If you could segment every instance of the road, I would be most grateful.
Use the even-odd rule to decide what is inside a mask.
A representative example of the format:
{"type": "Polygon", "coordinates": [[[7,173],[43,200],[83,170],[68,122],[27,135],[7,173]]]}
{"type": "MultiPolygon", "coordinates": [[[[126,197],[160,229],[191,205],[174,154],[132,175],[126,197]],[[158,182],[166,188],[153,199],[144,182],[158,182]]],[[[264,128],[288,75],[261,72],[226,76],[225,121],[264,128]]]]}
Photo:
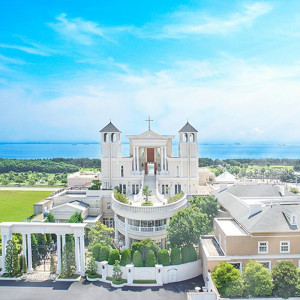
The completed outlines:
{"type": "Polygon", "coordinates": [[[17,300],[33,300],[37,299],[50,300],[63,300],[74,299],[78,300],[85,299],[94,300],[92,299],[111,300],[149,300],[187,300],[186,292],[193,289],[197,286],[204,286],[201,275],[199,277],[183,282],[169,284],[156,288],[146,288],[126,287],[118,289],[112,288],[110,284],[95,282],[89,282],[85,280],[76,283],[56,282],[49,281],[39,282],[26,282],[0,281],[0,299],[17,300]]]}

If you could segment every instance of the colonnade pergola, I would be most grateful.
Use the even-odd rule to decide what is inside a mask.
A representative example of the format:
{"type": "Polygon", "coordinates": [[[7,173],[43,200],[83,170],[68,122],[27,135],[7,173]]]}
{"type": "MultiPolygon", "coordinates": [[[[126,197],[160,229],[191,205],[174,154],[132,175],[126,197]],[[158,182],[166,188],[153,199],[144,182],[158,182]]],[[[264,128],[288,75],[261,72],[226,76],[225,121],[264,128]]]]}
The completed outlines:
{"type": "Polygon", "coordinates": [[[82,223],[36,223],[28,222],[30,223],[18,222],[4,222],[0,224],[2,243],[2,273],[6,272],[5,264],[6,250],[7,242],[12,239],[12,233],[22,233],[22,247],[23,245],[22,253],[26,258],[28,269],[28,273],[33,273],[32,259],[31,234],[35,234],[39,233],[44,234],[56,234],[57,238],[57,274],[60,274],[62,269],[62,254],[66,241],[66,234],[73,234],[75,242],[75,255],[76,269],[75,273],[79,274],[83,276],[85,273],[85,257],[84,232],[86,224],[82,223]]]}

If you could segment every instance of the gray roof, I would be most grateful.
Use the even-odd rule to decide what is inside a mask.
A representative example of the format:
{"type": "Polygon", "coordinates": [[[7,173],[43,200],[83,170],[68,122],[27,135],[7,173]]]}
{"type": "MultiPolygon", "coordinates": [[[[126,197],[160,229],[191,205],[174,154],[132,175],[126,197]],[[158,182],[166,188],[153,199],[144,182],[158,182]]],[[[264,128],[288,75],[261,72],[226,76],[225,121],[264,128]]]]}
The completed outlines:
{"type": "Polygon", "coordinates": [[[194,127],[189,124],[189,122],[187,122],[179,132],[198,132],[194,127]]]}
{"type": "Polygon", "coordinates": [[[99,131],[101,132],[120,132],[112,123],[111,121],[109,124],[105,126],[102,130],[99,131]]]}
{"type": "Polygon", "coordinates": [[[76,200],[69,202],[69,203],[84,207],[85,208],[89,208],[89,204],[83,202],[78,200],[76,200]]]}
{"type": "MultiPolygon", "coordinates": [[[[300,205],[296,204],[290,205],[285,204],[275,205],[262,205],[261,211],[250,216],[248,204],[238,197],[250,196],[249,190],[249,186],[245,185],[237,185],[216,194],[219,202],[230,214],[234,219],[246,229],[249,233],[272,232],[278,232],[299,231],[300,225],[300,205]],[[291,226],[287,220],[284,214],[285,213],[291,214],[292,212],[296,214],[298,225],[296,226],[291,226]],[[242,196],[239,196],[233,194],[238,194],[242,196]]],[[[258,191],[254,192],[255,189],[251,190],[256,194],[253,197],[260,195],[263,190],[266,197],[273,196],[266,193],[266,188],[259,188],[260,185],[254,185],[258,191]]]]}

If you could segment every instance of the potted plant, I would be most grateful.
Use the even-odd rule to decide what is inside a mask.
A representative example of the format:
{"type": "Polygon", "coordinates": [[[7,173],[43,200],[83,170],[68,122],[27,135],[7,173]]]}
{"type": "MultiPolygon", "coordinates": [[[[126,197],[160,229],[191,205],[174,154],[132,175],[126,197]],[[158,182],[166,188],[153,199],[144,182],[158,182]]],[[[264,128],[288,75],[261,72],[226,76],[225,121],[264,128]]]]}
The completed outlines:
{"type": "Polygon", "coordinates": [[[20,272],[22,275],[22,279],[26,280],[27,278],[27,266],[26,259],[24,255],[21,255],[19,258],[20,272]]]}
{"type": "Polygon", "coordinates": [[[50,276],[51,280],[55,280],[56,276],[56,270],[55,263],[53,255],[51,255],[50,262],[50,276]]]}

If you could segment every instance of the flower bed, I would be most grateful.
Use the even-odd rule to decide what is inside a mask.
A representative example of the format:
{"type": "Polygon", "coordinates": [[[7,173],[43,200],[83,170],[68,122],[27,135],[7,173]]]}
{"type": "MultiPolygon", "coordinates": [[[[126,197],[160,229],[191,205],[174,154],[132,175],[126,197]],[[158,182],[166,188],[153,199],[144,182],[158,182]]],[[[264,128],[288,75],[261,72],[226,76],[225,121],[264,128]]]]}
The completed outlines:
{"type": "Polygon", "coordinates": [[[22,275],[20,274],[11,277],[8,273],[4,273],[0,278],[0,280],[11,280],[13,281],[18,280],[22,280],[22,275]]]}
{"type": "Polygon", "coordinates": [[[133,280],[133,283],[136,284],[155,284],[158,282],[155,280],[133,280]]]}
{"type": "Polygon", "coordinates": [[[81,276],[76,274],[72,274],[74,275],[68,277],[61,274],[57,277],[56,281],[68,281],[73,282],[80,281],[81,276]]]}

